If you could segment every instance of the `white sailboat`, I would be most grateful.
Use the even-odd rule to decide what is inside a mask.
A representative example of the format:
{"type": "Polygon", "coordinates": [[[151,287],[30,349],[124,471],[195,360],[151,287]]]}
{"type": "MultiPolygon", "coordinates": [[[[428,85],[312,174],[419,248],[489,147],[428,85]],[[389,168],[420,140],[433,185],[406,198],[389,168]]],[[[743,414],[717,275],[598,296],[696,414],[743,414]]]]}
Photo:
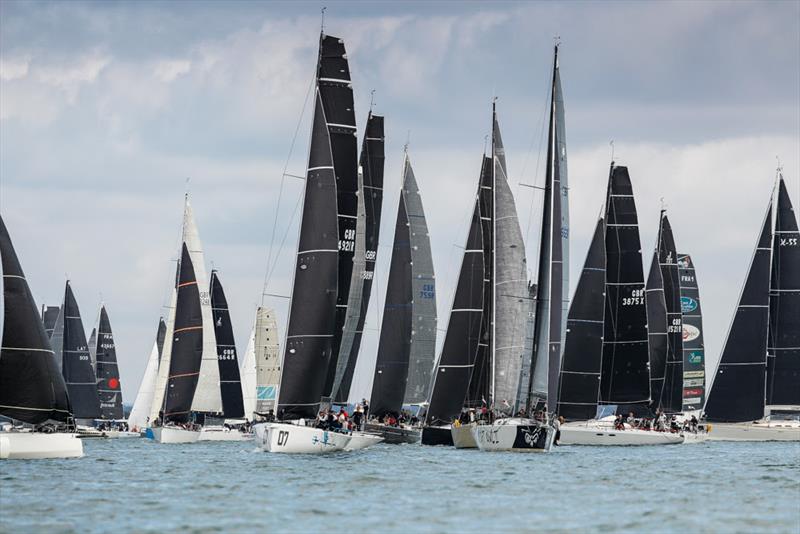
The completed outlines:
{"type": "Polygon", "coordinates": [[[150,416],[159,366],[160,359],[164,343],[164,338],[166,331],[166,325],[162,317],[159,321],[158,332],[149,356],[144,374],[138,390],[137,395],[128,418],[128,425],[131,430],[143,434],[150,423],[150,416]]]}

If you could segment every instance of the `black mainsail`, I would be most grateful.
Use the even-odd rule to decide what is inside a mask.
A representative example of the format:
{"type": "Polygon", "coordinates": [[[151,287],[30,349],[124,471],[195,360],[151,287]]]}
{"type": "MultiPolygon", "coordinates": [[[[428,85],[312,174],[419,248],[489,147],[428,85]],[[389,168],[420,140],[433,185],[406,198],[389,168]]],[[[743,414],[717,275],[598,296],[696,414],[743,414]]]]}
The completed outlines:
{"type": "Polygon", "coordinates": [[[65,422],[71,417],[69,400],[65,383],[56,363],[53,352],[29,287],[2,217],[0,215],[0,263],[2,267],[3,328],[0,346],[0,415],[31,424],[39,424],[49,420],[65,422]]]}
{"type": "MultiPolygon", "coordinates": [[[[677,413],[682,412],[683,356],[682,343],[683,331],[682,327],[679,272],[677,260],[677,251],[671,227],[666,212],[662,210],[660,223],[658,251],[658,258],[664,286],[664,296],[666,307],[667,331],[667,351],[665,360],[664,383],[660,395],[659,407],[668,413],[677,413]]],[[[659,395],[659,391],[652,391],[653,400],[659,395]]]]}
{"type": "Polygon", "coordinates": [[[176,285],[177,297],[176,301],[173,336],[171,340],[171,353],[167,383],[163,407],[163,422],[170,421],[178,423],[184,423],[190,420],[192,404],[199,379],[203,348],[203,324],[199,290],[192,261],[186,243],[183,243],[176,285]]]}
{"type": "Polygon", "coordinates": [[[560,375],[558,414],[569,420],[588,420],[595,416],[599,392],[602,348],[605,275],[604,219],[598,220],[568,315],[566,337],[560,375]]]}
{"type": "Polygon", "coordinates": [[[216,339],[223,413],[226,418],[240,418],[244,416],[244,411],[241,382],[236,347],[227,300],[217,271],[212,269],[210,284],[211,303],[216,339]]]}
{"type": "Polygon", "coordinates": [[[51,337],[53,332],[55,328],[56,322],[60,313],[60,306],[48,306],[42,305],[42,320],[48,339],[51,337]]]}
{"type": "Polygon", "coordinates": [[[114,339],[107,311],[104,305],[101,307],[99,321],[96,333],[96,342],[95,347],[97,390],[100,402],[101,414],[102,419],[117,420],[123,419],[124,415],[120,379],[114,339]]]}
{"type": "Polygon", "coordinates": [[[63,334],[61,351],[63,360],[62,371],[67,388],[73,413],[76,419],[93,419],[101,417],[101,412],[95,372],[92,367],[83,325],[78,306],[69,281],[66,281],[64,302],[62,306],[63,334]]]}
{"type": "Polygon", "coordinates": [[[358,207],[358,219],[356,225],[356,241],[347,312],[332,389],[334,401],[341,403],[347,402],[361,342],[371,294],[378,248],[383,196],[384,154],[384,117],[369,113],[365,130],[360,159],[358,207]]]}
{"type": "Polygon", "coordinates": [[[659,224],[659,232],[646,284],[646,304],[648,331],[650,378],[651,391],[653,399],[651,407],[651,411],[655,412],[659,406],[661,392],[664,388],[665,374],[667,363],[667,355],[669,348],[667,329],[667,307],[664,289],[664,281],[659,260],[659,249],[661,226],[659,224]]]}
{"type": "Polygon", "coordinates": [[[766,397],[766,405],[771,406],[800,406],[800,234],[796,216],[783,177],[780,175],[779,182],[774,236],[772,246],[772,267],[771,272],[766,397]]]}
{"type": "Polygon", "coordinates": [[[680,282],[680,292],[683,338],[682,342],[683,358],[683,387],[682,412],[702,410],[705,400],[705,357],[702,318],[702,312],[697,279],[693,262],[689,255],[678,253],[678,259],[680,282]]]}
{"type": "Polygon", "coordinates": [[[650,386],[648,339],[645,291],[637,213],[628,168],[611,164],[605,212],[605,255],[606,259],[605,306],[600,395],[600,404],[629,405],[630,409],[640,406],[644,412],[651,399],[650,386]]]}
{"type": "Polygon", "coordinates": [[[772,198],[769,204],[751,263],[722,353],[714,380],[706,402],[705,411],[708,420],[720,422],[740,422],[760,419],[764,416],[765,397],[770,295],[770,275],[772,198]]]}
{"type": "Polygon", "coordinates": [[[323,102],[333,105],[331,94],[351,92],[348,68],[343,45],[338,38],[323,35],[321,39],[315,96],[315,105],[297,257],[289,315],[278,403],[278,416],[286,419],[316,416],[322,395],[331,393],[325,390],[329,367],[335,367],[335,361],[331,358],[336,327],[342,308],[337,308],[337,286],[339,259],[339,220],[337,208],[337,183],[331,139],[335,131],[338,138],[347,131],[355,143],[355,128],[344,127],[339,131],[336,120],[344,120],[341,115],[352,114],[352,105],[349,112],[335,108],[329,117],[323,102]],[[331,53],[333,47],[338,50],[338,56],[331,53]],[[328,80],[323,87],[321,78],[328,80]]]}

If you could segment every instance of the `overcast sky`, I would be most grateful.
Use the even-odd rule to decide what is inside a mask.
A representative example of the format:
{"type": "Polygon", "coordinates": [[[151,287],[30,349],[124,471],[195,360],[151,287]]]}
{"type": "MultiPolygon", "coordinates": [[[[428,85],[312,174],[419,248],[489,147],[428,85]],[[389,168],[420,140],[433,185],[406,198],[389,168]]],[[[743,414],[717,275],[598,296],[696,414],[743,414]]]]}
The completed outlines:
{"type": "MultiPolygon", "coordinates": [[[[445,327],[466,229],[491,116],[491,96],[495,96],[530,265],[535,266],[541,197],[519,183],[540,184],[544,178],[542,143],[554,36],[561,36],[560,66],[565,96],[571,203],[571,281],[574,288],[603,199],[613,139],[617,164],[629,166],[639,213],[645,269],[652,255],[661,199],[666,204],[680,252],[691,253],[698,269],[709,366],[716,365],[775,178],[777,155],[796,204],[800,188],[800,2],[588,2],[584,3],[328,2],[325,31],[346,41],[361,131],[375,89],[375,112],[386,116],[386,194],[377,280],[352,398],[369,394],[399,191],[403,144],[410,138],[410,153],[427,213],[436,270],[440,326],[445,327]]],[[[172,282],[187,180],[208,263],[218,268],[230,303],[241,357],[262,292],[272,234],[274,269],[267,292],[289,294],[297,234],[295,209],[303,183],[288,178],[279,207],[277,198],[285,163],[289,173],[304,175],[309,133],[309,112],[301,113],[315,67],[322,2],[34,3],[0,2],[0,207],[38,304],[61,304],[65,278],[70,278],[89,332],[103,295],[115,335],[126,404],[133,401],[172,282]]],[[[267,301],[285,315],[286,302],[267,301]]]]}

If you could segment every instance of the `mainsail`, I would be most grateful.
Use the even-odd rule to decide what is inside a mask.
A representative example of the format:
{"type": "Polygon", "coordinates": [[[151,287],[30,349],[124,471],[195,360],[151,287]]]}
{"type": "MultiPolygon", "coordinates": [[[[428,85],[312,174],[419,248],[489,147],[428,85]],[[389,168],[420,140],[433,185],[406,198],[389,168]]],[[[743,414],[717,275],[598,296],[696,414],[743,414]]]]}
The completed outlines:
{"type": "Polygon", "coordinates": [[[101,414],[103,419],[118,420],[124,418],[120,378],[113,335],[107,311],[103,304],[100,311],[99,321],[96,333],[96,342],[95,346],[97,389],[100,402],[101,414]]]}
{"type": "Polygon", "coordinates": [[[796,216],[783,177],[780,175],[774,235],[772,246],[772,266],[771,273],[766,396],[766,404],[773,407],[786,406],[800,406],[800,234],[796,216]]]}
{"type": "Polygon", "coordinates": [[[597,223],[572,302],[567,319],[566,337],[560,375],[559,396],[557,413],[569,420],[588,420],[596,415],[600,381],[604,310],[605,270],[604,220],[600,218],[597,223]]]}
{"type": "Polygon", "coordinates": [[[219,369],[223,413],[226,418],[240,418],[244,416],[244,410],[242,396],[242,391],[237,354],[231,319],[225,294],[217,271],[212,269],[210,291],[219,369]]]}
{"type": "Polygon", "coordinates": [[[682,412],[701,410],[705,401],[705,357],[703,336],[702,313],[697,279],[693,262],[690,256],[686,254],[678,254],[678,259],[680,283],[680,297],[682,317],[682,339],[683,363],[682,376],[683,380],[682,389],[682,412]]]}
{"type": "Polygon", "coordinates": [[[668,351],[667,318],[667,308],[664,291],[664,281],[659,260],[660,226],[659,235],[651,263],[646,285],[646,304],[648,331],[650,378],[651,389],[653,400],[651,408],[653,412],[657,411],[664,384],[665,371],[667,363],[666,359],[668,351]]]}
{"type": "Polygon", "coordinates": [[[465,401],[465,393],[469,385],[481,339],[484,290],[484,252],[482,240],[480,202],[477,198],[472,217],[443,346],[433,378],[429,407],[425,419],[426,425],[448,424],[458,415],[465,401]]]}
{"type": "Polygon", "coordinates": [[[128,419],[128,424],[130,428],[144,429],[148,424],[150,415],[161,352],[163,348],[166,325],[162,317],[160,319],[157,334],[147,362],[146,368],[130,413],[128,419]]]}
{"type": "Polygon", "coordinates": [[[769,204],[751,263],[722,353],[714,380],[706,401],[705,412],[709,421],[728,422],[754,421],[764,416],[770,294],[770,274],[772,199],[769,204]]]}
{"type": "Polygon", "coordinates": [[[63,330],[61,351],[63,360],[62,371],[67,388],[73,413],[76,419],[95,419],[101,416],[100,403],[97,388],[97,382],[94,370],[91,365],[84,329],[78,306],[69,281],[66,281],[65,295],[62,307],[63,330]]]}
{"type": "Polygon", "coordinates": [[[38,424],[50,420],[65,422],[70,418],[70,405],[65,383],[57,365],[34,300],[2,217],[0,215],[0,264],[2,268],[3,327],[0,345],[0,415],[31,424],[38,424]]]}
{"type": "Polygon", "coordinates": [[[600,393],[599,403],[617,405],[639,405],[643,410],[650,401],[650,386],[647,321],[645,301],[645,291],[637,213],[630,178],[626,167],[611,164],[605,212],[605,251],[606,261],[605,306],[600,393]]]}
{"type": "Polygon", "coordinates": [[[652,392],[653,399],[660,398],[659,407],[668,413],[677,413],[682,411],[683,358],[682,342],[683,334],[681,316],[681,308],[679,270],[677,259],[677,251],[671,227],[666,213],[662,210],[660,225],[658,251],[658,259],[664,287],[664,296],[666,307],[666,315],[667,349],[665,361],[664,382],[662,390],[652,392]]]}
{"type": "Polygon", "coordinates": [[[420,196],[407,152],[404,159],[404,181],[398,209],[383,318],[371,397],[371,413],[380,416],[389,413],[397,415],[404,404],[421,403],[428,399],[435,348],[436,316],[435,299],[435,286],[429,238],[420,196]]]}
{"type": "Polygon", "coordinates": [[[378,250],[383,191],[384,155],[384,118],[370,113],[367,120],[360,159],[360,167],[358,189],[358,218],[356,224],[355,249],[346,317],[332,389],[334,401],[341,403],[347,402],[361,342],[369,304],[378,250]]]}
{"type": "MultiPolygon", "coordinates": [[[[321,35],[315,97],[315,106],[292,296],[290,303],[278,404],[278,417],[287,419],[316,416],[322,395],[329,395],[334,373],[328,371],[336,366],[336,359],[332,357],[335,337],[337,352],[346,310],[337,299],[337,284],[341,282],[339,249],[352,247],[348,260],[351,264],[346,269],[346,285],[349,290],[355,235],[356,198],[352,198],[353,218],[339,217],[337,197],[337,174],[346,183],[351,177],[338,174],[347,172],[350,167],[344,152],[352,152],[353,169],[352,189],[344,189],[355,192],[357,179],[355,169],[355,133],[349,73],[343,42],[338,38],[321,35]],[[353,234],[350,238],[339,234],[339,221],[353,234]],[[348,147],[352,140],[352,151],[348,147]],[[349,107],[344,101],[349,99],[349,107]]],[[[344,204],[346,196],[339,196],[344,204]]]]}

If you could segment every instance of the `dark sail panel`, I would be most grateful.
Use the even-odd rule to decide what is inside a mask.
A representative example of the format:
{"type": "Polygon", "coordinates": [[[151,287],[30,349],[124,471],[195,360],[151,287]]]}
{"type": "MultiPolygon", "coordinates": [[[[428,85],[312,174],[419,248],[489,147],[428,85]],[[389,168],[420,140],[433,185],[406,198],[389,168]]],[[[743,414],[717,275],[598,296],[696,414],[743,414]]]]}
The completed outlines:
{"type": "Polygon", "coordinates": [[[285,419],[316,416],[331,359],[331,350],[336,321],[338,249],[336,186],[328,132],[321,101],[317,94],[304,199],[294,283],[290,309],[279,397],[278,416],[285,419]]]}
{"type": "Polygon", "coordinates": [[[380,418],[387,413],[397,415],[402,408],[408,375],[411,346],[412,314],[412,279],[411,250],[408,219],[404,200],[401,195],[398,211],[384,310],[370,402],[370,412],[380,418]]]}
{"type": "MultiPolygon", "coordinates": [[[[334,388],[338,390],[334,396],[334,401],[345,403],[348,398],[363,335],[363,329],[367,315],[373,281],[378,249],[383,196],[384,166],[384,117],[369,114],[365,131],[360,159],[361,173],[360,195],[363,202],[363,238],[364,242],[363,255],[363,272],[354,273],[350,285],[356,280],[361,284],[358,308],[353,310],[354,303],[348,303],[348,314],[356,312],[355,327],[348,340],[347,323],[345,326],[339,360],[346,358],[345,362],[338,361],[336,366],[344,370],[336,369],[337,377],[341,371],[338,388],[334,379],[334,388]]],[[[354,262],[354,270],[358,263],[354,262]]]]}
{"type": "Polygon", "coordinates": [[[158,352],[158,361],[160,365],[165,340],[166,330],[166,324],[162,316],[159,321],[159,325],[157,333],[156,344],[158,352]]]}
{"type": "Polygon", "coordinates": [[[3,312],[4,316],[2,338],[0,345],[0,415],[31,424],[38,424],[50,420],[65,422],[70,416],[70,407],[65,383],[57,365],[35,303],[2,217],[0,215],[0,261],[2,265],[3,312]]]}
{"type": "Polygon", "coordinates": [[[227,302],[222,285],[216,270],[212,270],[210,285],[211,302],[217,347],[217,352],[219,367],[221,393],[224,417],[229,418],[239,418],[244,417],[244,409],[241,383],[238,360],[231,320],[227,302]]]}
{"type": "Polygon", "coordinates": [[[588,420],[595,416],[599,391],[602,348],[605,272],[604,223],[602,217],[597,223],[580,278],[568,314],[565,346],[561,365],[558,408],[557,413],[569,420],[588,420]]]}
{"type": "MultiPolygon", "coordinates": [[[[677,260],[677,252],[671,226],[665,212],[662,212],[659,236],[659,246],[658,251],[660,268],[662,275],[667,316],[667,348],[664,381],[659,404],[662,409],[668,413],[677,413],[682,411],[682,396],[683,368],[682,339],[683,333],[681,315],[680,284],[677,260]]],[[[656,398],[657,392],[653,392],[653,398],[656,398]]]]}
{"type": "Polygon", "coordinates": [[[203,329],[199,289],[190,255],[185,243],[183,243],[181,261],[178,268],[177,295],[173,336],[168,379],[163,411],[165,420],[180,423],[189,421],[192,403],[198,382],[203,348],[203,329]]]}
{"type": "Polygon", "coordinates": [[[646,302],[648,325],[649,357],[650,369],[650,381],[653,400],[651,408],[654,412],[658,408],[659,401],[664,384],[668,348],[667,329],[667,313],[664,292],[664,284],[658,258],[658,250],[655,250],[653,256],[646,285],[646,302]]]}
{"type": "Polygon", "coordinates": [[[427,425],[448,424],[461,412],[465,399],[465,395],[469,386],[482,329],[483,300],[484,296],[484,263],[479,200],[475,206],[455,293],[448,326],[443,346],[434,376],[430,402],[425,421],[427,425]]]}
{"type": "Polygon", "coordinates": [[[637,214],[629,175],[626,167],[612,165],[609,182],[605,222],[606,279],[605,311],[600,402],[610,404],[649,404],[650,399],[648,339],[644,281],[637,214]]]}
{"type": "Polygon", "coordinates": [[[710,421],[727,422],[740,422],[760,419],[764,416],[769,301],[772,209],[770,202],[760,235],[734,316],[705,408],[706,416],[710,421]]]}
{"type": "Polygon", "coordinates": [[[100,318],[97,329],[95,350],[96,360],[97,389],[100,402],[101,414],[102,419],[124,419],[123,404],[119,372],[113,334],[106,308],[102,305],[100,313],[100,318]]]}
{"type": "Polygon", "coordinates": [[[790,405],[795,406],[800,405],[800,234],[796,216],[782,176],[779,182],[779,188],[773,245],[772,267],[770,293],[769,349],[767,363],[767,405],[783,406],[790,405]]]}
{"type": "Polygon", "coordinates": [[[43,306],[42,311],[42,319],[43,323],[48,339],[52,336],[60,311],[60,306],[43,306]]]}
{"type": "Polygon", "coordinates": [[[705,355],[701,304],[697,280],[694,265],[690,256],[683,254],[678,254],[681,300],[683,339],[682,347],[683,353],[683,412],[701,410],[705,402],[705,355]]]}
{"type": "Polygon", "coordinates": [[[67,388],[73,413],[76,419],[95,419],[101,416],[100,402],[98,396],[96,376],[91,364],[85,332],[77,303],[68,280],[66,284],[64,303],[62,308],[64,325],[62,357],[63,358],[62,371],[67,388]]]}
{"type": "Polygon", "coordinates": [[[317,84],[326,124],[335,180],[338,229],[338,285],[334,336],[331,347],[331,357],[322,394],[326,396],[333,395],[332,389],[347,313],[355,248],[358,199],[358,162],[356,128],[353,93],[345,47],[342,39],[322,34],[321,39],[317,78],[317,84]]]}

